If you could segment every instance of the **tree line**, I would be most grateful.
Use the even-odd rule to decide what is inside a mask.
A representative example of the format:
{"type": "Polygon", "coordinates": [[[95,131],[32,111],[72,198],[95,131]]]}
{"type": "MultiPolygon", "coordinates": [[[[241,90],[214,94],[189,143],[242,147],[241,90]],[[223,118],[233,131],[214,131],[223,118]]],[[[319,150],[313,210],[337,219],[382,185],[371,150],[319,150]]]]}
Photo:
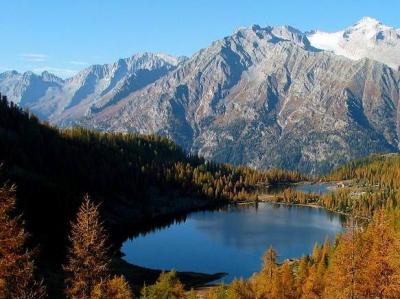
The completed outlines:
{"type": "Polygon", "coordinates": [[[187,153],[167,138],[154,135],[142,135],[127,133],[103,133],[82,128],[58,129],[40,121],[32,114],[7,101],[6,96],[0,96],[0,162],[3,166],[0,175],[0,182],[10,181],[17,184],[18,203],[17,208],[24,213],[28,230],[38,239],[45,248],[50,248],[49,254],[65,247],[68,225],[76,213],[81,203],[83,194],[90,193],[97,202],[103,202],[103,209],[107,212],[117,205],[128,205],[138,215],[144,215],[136,221],[144,221],[153,217],[162,205],[175,206],[185,197],[199,197],[215,203],[236,200],[249,196],[256,185],[264,185],[284,181],[297,181],[302,177],[297,173],[277,170],[267,171],[258,171],[248,168],[210,162],[196,155],[187,153]],[[157,198],[167,198],[169,201],[157,201],[157,198]]]}
{"type": "MultiPolygon", "coordinates": [[[[209,204],[220,204],[253,196],[253,191],[256,187],[283,182],[293,182],[302,179],[301,175],[295,172],[287,172],[279,170],[259,171],[244,167],[214,163],[196,155],[187,153],[167,138],[154,135],[142,135],[127,133],[104,133],[82,128],[58,129],[46,123],[40,122],[36,116],[12,103],[4,96],[0,96],[0,184],[13,182],[18,186],[15,191],[17,200],[15,204],[15,213],[24,214],[24,227],[30,236],[26,241],[27,249],[35,248],[37,252],[36,265],[40,274],[45,274],[51,268],[49,275],[65,273],[61,266],[67,254],[68,235],[70,231],[70,223],[74,220],[81,207],[83,195],[87,193],[92,195],[94,205],[101,203],[100,209],[105,218],[104,227],[109,232],[110,246],[115,245],[124,229],[133,226],[137,223],[153,221],[166,206],[171,211],[177,210],[182,201],[197,198],[209,204]],[[136,217],[122,217],[127,211],[136,217]],[[124,222],[128,218],[131,222],[124,222]]],[[[53,282],[47,281],[49,293],[54,289],[53,282]]]]}

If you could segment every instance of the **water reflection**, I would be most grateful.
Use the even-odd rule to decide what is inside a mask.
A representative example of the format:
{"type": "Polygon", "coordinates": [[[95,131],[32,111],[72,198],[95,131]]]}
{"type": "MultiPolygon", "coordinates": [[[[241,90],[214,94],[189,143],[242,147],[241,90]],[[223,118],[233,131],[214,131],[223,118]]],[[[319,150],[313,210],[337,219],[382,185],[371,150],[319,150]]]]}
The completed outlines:
{"type": "Polygon", "coordinates": [[[290,207],[276,204],[261,203],[254,205],[230,206],[216,211],[198,212],[188,215],[186,219],[173,223],[169,227],[146,234],[125,242],[122,249],[126,256],[127,261],[147,267],[167,270],[173,268],[183,271],[192,271],[212,273],[217,272],[225,272],[229,273],[225,281],[229,282],[235,277],[248,277],[260,268],[260,259],[265,250],[272,245],[278,250],[280,260],[296,257],[310,253],[315,242],[323,242],[326,237],[333,239],[336,234],[341,231],[344,223],[343,217],[320,209],[295,206],[290,207]]]}

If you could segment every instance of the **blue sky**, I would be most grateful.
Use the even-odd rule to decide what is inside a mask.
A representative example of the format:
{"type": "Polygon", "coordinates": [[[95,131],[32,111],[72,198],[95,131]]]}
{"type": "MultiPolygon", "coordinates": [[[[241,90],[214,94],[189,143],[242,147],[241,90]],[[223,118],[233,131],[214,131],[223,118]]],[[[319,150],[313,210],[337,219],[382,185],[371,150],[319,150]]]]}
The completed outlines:
{"type": "Polygon", "coordinates": [[[20,71],[33,70],[37,72],[47,69],[59,75],[66,77],[91,64],[112,62],[122,57],[127,57],[137,52],[146,51],[164,52],[174,55],[190,55],[200,49],[208,46],[212,41],[230,34],[238,27],[258,24],[263,26],[288,24],[302,30],[320,29],[326,31],[336,31],[352,24],[364,16],[371,16],[393,27],[400,28],[400,0],[290,0],[260,1],[212,0],[115,0],[111,1],[95,0],[0,0],[0,31],[2,36],[0,62],[0,72],[11,69],[20,71]]]}

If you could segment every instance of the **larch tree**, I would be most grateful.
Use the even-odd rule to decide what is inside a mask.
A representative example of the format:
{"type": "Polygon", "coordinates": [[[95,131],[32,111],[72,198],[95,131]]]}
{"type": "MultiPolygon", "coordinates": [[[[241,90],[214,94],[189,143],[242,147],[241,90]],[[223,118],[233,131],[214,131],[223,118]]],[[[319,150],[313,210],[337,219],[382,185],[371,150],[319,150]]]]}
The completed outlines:
{"type": "Polygon", "coordinates": [[[288,261],[284,262],[280,268],[280,276],[282,288],[281,292],[282,294],[282,298],[289,299],[295,299],[296,297],[296,293],[294,277],[293,272],[288,262],[286,262],[288,261]]]}
{"type": "Polygon", "coordinates": [[[131,289],[128,283],[123,276],[115,276],[114,278],[103,281],[96,285],[92,291],[90,299],[133,299],[134,297],[131,289]]]}
{"type": "Polygon", "coordinates": [[[364,296],[362,288],[366,284],[364,271],[366,264],[368,261],[366,257],[368,250],[361,231],[357,226],[353,217],[350,222],[346,233],[342,235],[339,239],[330,263],[327,274],[327,283],[325,291],[325,297],[327,298],[350,299],[361,298],[364,296]]]}
{"type": "Polygon", "coordinates": [[[295,286],[297,298],[301,298],[301,297],[303,293],[303,287],[307,279],[309,272],[309,262],[308,257],[302,257],[299,262],[299,264],[297,270],[295,282],[295,286]]]}
{"type": "Polygon", "coordinates": [[[170,272],[165,272],[161,273],[157,281],[154,285],[146,286],[142,289],[141,294],[141,299],[158,299],[162,298],[169,299],[181,299],[185,297],[185,293],[183,284],[179,280],[175,271],[174,270],[170,272]]]}
{"type": "Polygon", "coordinates": [[[329,257],[331,250],[330,240],[326,239],[322,247],[321,254],[321,261],[322,259],[326,267],[327,266],[328,266],[329,257]]]}
{"type": "MultiPolygon", "coordinates": [[[[274,281],[275,277],[278,273],[278,266],[276,262],[277,258],[277,253],[271,246],[264,255],[262,259],[263,261],[263,266],[261,271],[253,276],[251,280],[253,286],[255,291],[255,298],[270,298],[274,287],[274,281]]],[[[275,279],[275,286],[278,282],[275,279]]]]}
{"type": "Polygon", "coordinates": [[[28,236],[23,227],[23,222],[21,216],[16,215],[15,211],[16,205],[16,193],[15,186],[4,186],[0,188],[0,298],[5,299],[38,299],[46,297],[46,291],[41,281],[34,280],[34,273],[35,269],[33,259],[33,252],[26,249],[26,242],[28,236]]]}
{"type": "Polygon", "coordinates": [[[316,299],[320,298],[319,289],[319,275],[318,266],[315,264],[310,267],[308,276],[302,288],[302,297],[300,298],[307,299],[316,299]]]}
{"type": "Polygon", "coordinates": [[[66,275],[66,294],[67,298],[76,299],[83,299],[90,298],[95,286],[109,279],[110,259],[108,255],[107,238],[103,224],[100,219],[99,210],[99,206],[92,203],[87,194],[78,212],[76,221],[72,225],[70,240],[71,244],[69,250],[68,260],[64,268],[66,275]]]}
{"type": "Polygon", "coordinates": [[[272,245],[267,251],[263,257],[263,267],[262,272],[270,279],[272,279],[273,275],[277,268],[277,264],[276,262],[277,256],[277,252],[273,249],[272,245]]]}
{"type": "Polygon", "coordinates": [[[370,249],[368,257],[368,262],[365,268],[365,272],[366,282],[364,286],[366,296],[373,298],[400,298],[400,240],[398,232],[395,231],[394,226],[386,211],[382,210],[378,210],[375,214],[371,223],[368,228],[366,235],[367,239],[370,243],[370,249]]]}
{"type": "Polygon", "coordinates": [[[253,299],[254,297],[253,291],[251,285],[248,281],[241,279],[234,279],[227,289],[226,294],[226,299],[239,299],[237,298],[244,299],[253,299]]]}

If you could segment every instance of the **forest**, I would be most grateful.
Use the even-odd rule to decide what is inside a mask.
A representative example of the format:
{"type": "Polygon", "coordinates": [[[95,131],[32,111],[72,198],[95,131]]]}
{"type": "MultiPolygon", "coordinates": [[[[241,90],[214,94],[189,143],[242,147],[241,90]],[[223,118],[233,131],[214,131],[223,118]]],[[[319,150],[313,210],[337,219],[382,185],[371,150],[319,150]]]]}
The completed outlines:
{"type": "MultiPolygon", "coordinates": [[[[4,211],[4,222],[12,221],[12,215],[23,215],[23,226],[18,217],[16,221],[26,232],[26,236],[17,243],[35,251],[37,271],[47,278],[49,270],[64,278],[62,267],[68,251],[70,223],[74,221],[86,194],[90,195],[94,205],[101,204],[98,208],[105,228],[109,233],[110,251],[115,253],[122,240],[126,238],[132,227],[150,225],[159,218],[196,209],[215,207],[228,202],[257,197],[253,192],[257,187],[281,183],[297,182],[304,179],[298,172],[277,170],[259,171],[246,167],[215,163],[185,152],[178,146],[166,138],[153,135],[149,136],[125,133],[104,133],[78,128],[62,130],[41,122],[28,111],[23,110],[2,96],[0,102],[0,183],[7,194],[6,198],[13,197],[15,202],[12,209],[4,211]]],[[[44,281],[50,291],[54,290],[52,285],[60,282],[44,281]]]]}
{"type": "Polygon", "coordinates": [[[322,179],[326,181],[336,181],[349,180],[356,188],[343,188],[326,195],[310,194],[296,192],[289,188],[284,190],[281,197],[274,199],[289,204],[311,204],[348,214],[348,222],[346,231],[338,236],[332,245],[327,241],[320,245],[316,243],[313,251],[309,256],[305,256],[298,260],[278,262],[277,257],[278,253],[271,247],[263,257],[262,270],[247,280],[239,279],[228,285],[212,289],[207,293],[206,298],[341,298],[400,298],[400,222],[399,195],[400,155],[391,154],[372,156],[346,164],[322,179]],[[361,187],[362,192],[354,191],[361,187]]]}
{"type": "MultiPolygon", "coordinates": [[[[61,130],[40,122],[34,115],[22,110],[2,97],[0,103],[0,158],[1,162],[0,209],[0,298],[196,298],[200,296],[197,291],[188,289],[180,280],[176,271],[162,273],[154,283],[136,287],[123,275],[114,271],[113,262],[118,256],[119,238],[126,238],[127,227],[138,225],[142,222],[152,222],[165,214],[194,209],[211,207],[242,200],[257,200],[259,187],[283,183],[292,183],[307,179],[299,173],[279,170],[259,171],[246,167],[215,163],[185,152],[179,147],[164,137],[117,133],[102,133],[79,128],[61,130]]],[[[209,289],[201,294],[202,298],[261,298],[400,298],[400,212],[399,208],[400,156],[391,154],[373,156],[346,164],[320,180],[329,181],[348,181],[352,184],[327,195],[307,194],[287,189],[276,200],[291,204],[305,203],[348,214],[348,228],[331,243],[316,244],[312,253],[297,260],[279,261],[277,252],[271,247],[264,255],[261,270],[248,279],[238,279],[227,285],[220,285],[209,289]]]]}

